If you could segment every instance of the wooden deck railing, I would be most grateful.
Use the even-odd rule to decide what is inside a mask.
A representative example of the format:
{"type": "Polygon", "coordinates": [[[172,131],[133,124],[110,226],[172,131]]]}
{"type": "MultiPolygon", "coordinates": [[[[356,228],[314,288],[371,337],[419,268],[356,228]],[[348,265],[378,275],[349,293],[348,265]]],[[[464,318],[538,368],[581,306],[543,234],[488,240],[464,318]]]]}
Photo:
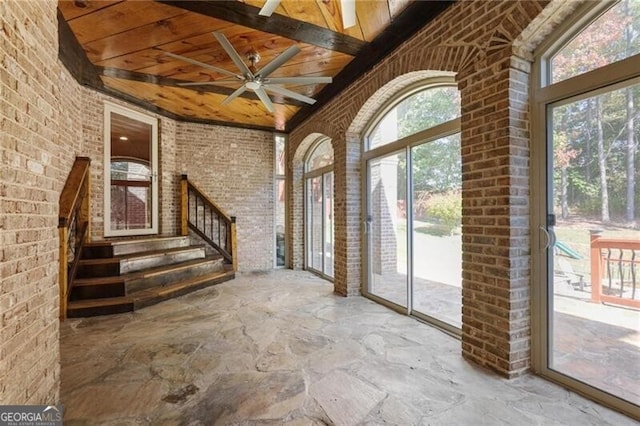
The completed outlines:
{"type": "Polygon", "coordinates": [[[591,231],[591,301],[598,303],[603,302],[631,307],[640,308],[640,300],[635,296],[640,296],[637,287],[640,282],[640,240],[612,239],[601,238],[601,231],[591,231]]]}
{"type": "Polygon", "coordinates": [[[89,171],[90,159],[86,157],[77,157],[69,174],[59,200],[59,239],[60,261],[59,272],[60,294],[60,318],[65,319],[69,297],[78,266],[83,244],[90,234],[90,175],[89,171]]]}
{"type": "Polygon", "coordinates": [[[187,237],[190,228],[197,235],[221,254],[228,263],[232,264],[233,270],[237,272],[236,218],[227,214],[189,180],[187,175],[182,175],[181,180],[181,234],[187,237]]]}

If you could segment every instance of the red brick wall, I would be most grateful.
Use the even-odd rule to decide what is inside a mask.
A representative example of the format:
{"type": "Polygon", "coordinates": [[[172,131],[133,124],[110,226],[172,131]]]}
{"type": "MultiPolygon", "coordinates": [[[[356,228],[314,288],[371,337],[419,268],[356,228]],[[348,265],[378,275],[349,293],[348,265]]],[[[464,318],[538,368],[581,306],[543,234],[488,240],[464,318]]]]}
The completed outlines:
{"type": "MultiPolygon", "coordinates": [[[[289,140],[290,159],[300,155],[298,150],[305,150],[309,134],[323,133],[332,139],[335,154],[336,238],[335,291],[343,295],[358,294],[362,286],[361,261],[361,140],[367,124],[384,102],[403,88],[429,76],[455,73],[462,99],[463,225],[463,325],[462,350],[464,356],[509,376],[517,375],[530,367],[530,322],[529,299],[530,274],[529,203],[529,143],[528,88],[530,64],[513,53],[531,59],[531,51],[522,42],[515,50],[513,42],[543,9],[547,1],[462,1],[452,6],[439,18],[428,25],[291,133],[289,140]]],[[[289,235],[291,265],[300,266],[303,241],[301,237],[301,190],[296,181],[301,174],[295,161],[287,171],[293,187],[289,201],[291,217],[289,235]]]]}

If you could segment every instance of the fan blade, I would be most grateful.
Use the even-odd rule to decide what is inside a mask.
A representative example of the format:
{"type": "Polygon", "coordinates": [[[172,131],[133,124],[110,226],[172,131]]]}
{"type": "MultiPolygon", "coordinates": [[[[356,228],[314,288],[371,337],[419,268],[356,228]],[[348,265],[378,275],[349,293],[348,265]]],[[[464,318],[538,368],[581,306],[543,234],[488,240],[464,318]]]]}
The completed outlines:
{"type": "Polygon", "coordinates": [[[272,78],[268,78],[263,81],[263,83],[268,84],[295,84],[299,85],[316,84],[324,84],[332,82],[332,77],[274,77],[272,78]]]}
{"type": "Polygon", "coordinates": [[[221,104],[224,105],[228,104],[230,102],[234,99],[239,96],[246,91],[246,87],[247,86],[243,85],[235,91],[224,100],[221,104]]]}
{"type": "Polygon", "coordinates": [[[214,71],[218,73],[238,78],[238,75],[227,70],[210,65],[196,60],[191,59],[187,57],[175,54],[168,52],[162,52],[167,56],[189,63],[200,66],[207,69],[214,71]]]}
{"type": "Polygon", "coordinates": [[[355,0],[341,0],[342,17],[343,25],[343,29],[352,27],[356,25],[356,5],[355,0]]]}
{"type": "Polygon", "coordinates": [[[214,37],[216,38],[223,48],[227,53],[231,59],[240,70],[244,76],[249,76],[250,80],[254,78],[252,73],[231,44],[223,34],[218,32],[213,32],[214,37]]]}
{"type": "Polygon", "coordinates": [[[243,84],[244,82],[238,79],[232,80],[221,80],[201,82],[187,82],[177,83],[178,86],[182,86],[186,87],[191,86],[203,86],[207,85],[230,86],[236,86],[240,83],[243,84]]]}
{"type": "Polygon", "coordinates": [[[256,95],[260,98],[267,110],[272,113],[276,111],[273,104],[270,98],[265,91],[266,90],[262,87],[261,87],[255,90],[256,95]]]}
{"type": "Polygon", "coordinates": [[[259,13],[259,15],[264,16],[271,16],[275,9],[279,6],[280,0],[266,0],[264,4],[259,13]]]}
{"type": "Polygon", "coordinates": [[[286,50],[262,68],[256,75],[260,75],[263,79],[269,75],[286,62],[298,53],[300,52],[300,48],[296,45],[293,45],[286,50]]]}
{"type": "Polygon", "coordinates": [[[309,104],[313,104],[317,101],[314,99],[279,86],[273,86],[264,84],[263,86],[265,90],[280,94],[290,98],[295,99],[309,104]]]}

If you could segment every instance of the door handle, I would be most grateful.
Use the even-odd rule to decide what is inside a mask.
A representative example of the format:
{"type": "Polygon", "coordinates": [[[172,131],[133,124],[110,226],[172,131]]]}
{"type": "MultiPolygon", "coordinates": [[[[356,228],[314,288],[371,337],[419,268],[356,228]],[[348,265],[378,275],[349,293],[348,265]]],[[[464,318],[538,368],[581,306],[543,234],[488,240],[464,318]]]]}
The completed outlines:
{"type": "Polygon", "coordinates": [[[546,237],[546,241],[545,246],[543,250],[547,251],[550,247],[554,247],[556,243],[557,239],[555,232],[552,228],[546,228],[542,226],[540,226],[540,230],[542,230],[546,237]]]}

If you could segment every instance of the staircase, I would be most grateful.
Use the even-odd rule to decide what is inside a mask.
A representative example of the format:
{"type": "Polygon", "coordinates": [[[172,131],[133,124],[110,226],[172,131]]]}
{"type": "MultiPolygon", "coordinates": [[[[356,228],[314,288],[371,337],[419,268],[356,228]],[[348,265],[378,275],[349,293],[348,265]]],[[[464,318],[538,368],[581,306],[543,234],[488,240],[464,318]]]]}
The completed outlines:
{"type": "Polygon", "coordinates": [[[232,266],[226,263],[221,255],[206,256],[204,246],[191,246],[187,235],[177,237],[160,237],[144,239],[85,243],[78,264],[76,275],[71,288],[67,310],[67,317],[84,317],[128,312],[219,283],[233,279],[235,275],[232,266]]]}

